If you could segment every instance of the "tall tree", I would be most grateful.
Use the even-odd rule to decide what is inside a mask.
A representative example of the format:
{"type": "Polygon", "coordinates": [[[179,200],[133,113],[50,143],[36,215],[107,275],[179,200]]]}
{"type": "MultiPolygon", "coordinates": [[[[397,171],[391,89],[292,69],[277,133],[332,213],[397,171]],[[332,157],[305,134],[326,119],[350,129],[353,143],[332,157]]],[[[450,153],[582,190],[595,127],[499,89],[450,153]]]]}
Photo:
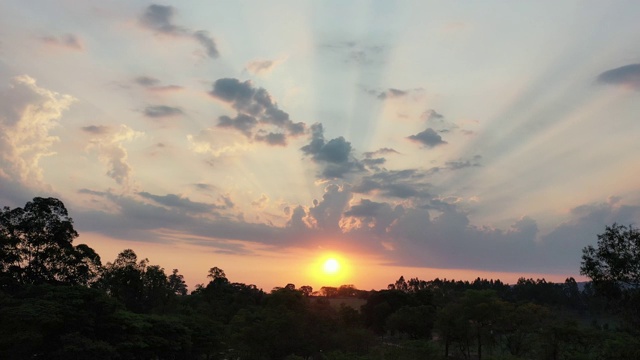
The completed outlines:
{"type": "Polygon", "coordinates": [[[597,249],[590,245],[583,249],[582,261],[580,270],[581,274],[589,277],[596,283],[613,283],[627,287],[631,287],[636,288],[640,287],[640,230],[631,225],[626,226],[615,223],[610,226],[606,226],[605,232],[597,236],[598,240],[597,249]]]}
{"type": "Polygon", "coordinates": [[[129,309],[136,312],[147,312],[166,303],[173,291],[170,286],[168,279],[164,271],[160,266],[148,264],[148,259],[144,259],[139,261],[134,251],[130,249],[126,249],[119,254],[113,263],[107,263],[99,285],[110,295],[120,300],[129,309]]]}
{"type": "Polygon", "coordinates": [[[59,199],[36,197],[22,208],[11,209],[5,206],[0,212],[0,271],[5,278],[10,278],[19,283],[30,283],[61,282],[86,285],[92,283],[98,275],[101,265],[99,256],[91,248],[86,245],[73,246],[72,241],[79,236],[73,227],[73,221],[63,203],[59,199]]]}
{"type": "Polygon", "coordinates": [[[173,269],[172,274],[168,276],[169,288],[177,295],[187,295],[188,289],[185,281],[184,276],[178,273],[178,269],[173,269]]]}

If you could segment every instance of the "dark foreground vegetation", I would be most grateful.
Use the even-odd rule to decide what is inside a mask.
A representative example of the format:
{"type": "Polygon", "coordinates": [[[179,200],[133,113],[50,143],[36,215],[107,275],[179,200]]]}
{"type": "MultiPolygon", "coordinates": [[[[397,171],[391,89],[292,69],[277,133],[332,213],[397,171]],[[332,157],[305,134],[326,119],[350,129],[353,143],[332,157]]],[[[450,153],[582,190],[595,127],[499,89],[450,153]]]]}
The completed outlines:
{"type": "Polygon", "coordinates": [[[197,286],[189,295],[183,278],[176,269],[169,274],[162,268],[138,257],[132,250],[123,250],[114,261],[103,265],[99,256],[90,247],[71,243],[78,236],[64,206],[58,199],[36,198],[21,208],[4,208],[0,213],[0,359],[398,359],[640,359],[640,303],[637,289],[640,282],[640,234],[636,228],[614,224],[598,237],[598,247],[585,247],[581,272],[594,280],[582,286],[570,277],[563,284],[523,278],[514,285],[479,278],[474,281],[399,279],[385,290],[365,292],[347,284],[337,288],[324,287],[316,297],[311,287],[289,284],[266,293],[253,285],[230,282],[222,269],[214,267],[209,270],[210,283],[197,286]],[[363,304],[359,309],[344,304],[359,303],[363,304]]]}

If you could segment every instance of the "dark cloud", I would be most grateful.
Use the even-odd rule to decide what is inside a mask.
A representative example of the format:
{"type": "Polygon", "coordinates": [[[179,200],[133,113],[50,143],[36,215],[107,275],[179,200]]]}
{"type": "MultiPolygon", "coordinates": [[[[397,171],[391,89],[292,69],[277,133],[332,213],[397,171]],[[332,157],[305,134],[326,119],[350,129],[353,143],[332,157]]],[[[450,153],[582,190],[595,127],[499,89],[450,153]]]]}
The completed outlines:
{"type": "Polygon", "coordinates": [[[111,130],[111,128],[107,126],[97,125],[88,125],[90,126],[85,126],[80,128],[85,132],[95,135],[100,135],[109,133],[111,130]]]}
{"type": "MultiPolygon", "coordinates": [[[[79,231],[97,232],[108,236],[127,240],[132,239],[150,242],[188,241],[190,237],[195,237],[198,245],[206,246],[223,251],[234,251],[232,247],[225,246],[232,241],[246,241],[275,246],[280,246],[286,236],[282,229],[262,224],[251,223],[226,217],[206,209],[207,206],[216,206],[191,201],[177,196],[159,196],[146,193],[154,203],[143,202],[131,196],[116,195],[110,192],[96,192],[91,196],[97,196],[114,204],[118,211],[96,210],[86,210],[78,211],[70,210],[75,220],[74,224],[79,231]],[[160,235],[163,229],[168,229],[179,234],[176,238],[167,238],[160,235]]],[[[244,244],[238,244],[240,248],[245,249],[244,244]]]]}
{"type": "Polygon", "coordinates": [[[254,87],[250,81],[242,82],[234,78],[224,78],[215,81],[210,95],[231,105],[238,113],[235,119],[224,116],[220,118],[219,126],[232,127],[237,129],[250,138],[255,128],[262,133],[266,131],[267,135],[259,133],[254,136],[255,140],[274,145],[286,145],[288,136],[297,136],[303,134],[306,128],[305,124],[301,122],[295,123],[289,118],[289,114],[279,108],[265,89],[254,87]],[[274,132],[263,129],[267,126],[273,126],[286,132],[274,132]]]}
{"type": "Polygon", "coordinates": [[[214,39],[209,35],[207,31],[203,30],[192,31],[184,27],[175,25],[172,20],[176,12],[175,7],[152,4],[147,7],[139,22],[144,26],[159,33],[176,36],[186,37],[190,37],[197,41],[203,47],[210,58],[216,58],[220,56],[214,39]]]}
{"type": "Polygon", "coordinates": [[[250,115],[238,114],[235,118],[231,118],[227,116],[220,116],[218,120],[218,127],[229,128],[233,128],[243,133],[245,136],[250,137],[252,136],[252,132],[255,127],[258,123],[258,120],[251,116],[250,115]]]}
{"type": "Polygon", "coordinates": [[[379,166],[384,164],[386,162],[386,158],[382,157],[375,157],[377,156],[389,154],[400,154],[396,150],[389,148],[382,148],[372,152],[367,152],[363,153],[364,159],[360,160],[362,164],[374,170],[380,170],[379,166]]]}
{"type": "Polygon", "coordinates": [[[426,181],[427,174],[416,169],[407,169],[403,170],[382,170],[362,177],[359,182],[351,188],[354,193],[371,194],[376,193],[382,196],[393,198],[405,199],[415,197],[425,199],[431,197],[429,191],[431,184],[426,181]]]}
{"type": "Polygon", "coordinates": [[[332,184],[326,187],[321,201],[314,200],[314,206],[309,209],[309,216],[311,221],[315,226],[316,228],[336,233],[340,232],[340,228],[339,224],[342,217],[342,214],[348,205],[352,195],[348,188],[339,186],[340,185],[332,184]]]}
{"type": "Polygon", "coordinates": [[[177,107],[173,107],[164,105],[150,105],[145,108],[143,112],[145,116],[152,118],[157,118],[170,117],[184,114],[183,110],[177,107]]]}
{"type": "Polygon", "coordinates": [[[431,128],[427,128],[426,130],[414,135],[409,136],[408,139],[415,142],[422,144],[426,147],[431,148],[441,145],[448,144],[442,138],[435,130],[431,128]]]}
{"type": "Polygon", "coordinates": [[[314,161],[324,165],[322,175],[327,178],[343,178],[347,173],[351,172],[364,171],[363,165],[352,156],[352,149],[351,144],[342,137],[340,137],[326,141],[324,137],[322,124],[317,123],[311,126],[311,138],[310,143],[301,148],[304,154],[311,156],[314,161]]]}
{"type": "Polygon", "coordinates": [[[208,213],[213,211],[213,210],[225,208],[227,206],[222,206],[191,201],[189,198],[179,196],[174,194],[161,195],[156,195],[146,192],[137,192],[141,197],[152,200],[157,203],[168,207],[193,213],[208,213]]]}
{"type": "Polygon", "coordinates": [[[83,50],[84,46],[80,38],[73,34],[66,34],[59,36],[45,36],[40,38],[42,42],[52,45],[57,46],[63,47],[74,50],[83,50]]]}
{"type": "Polygon", "coordinates": [[[289,210],[291,216],[287,222],[286,227],[289,228],[300,231],[305,231],[308,227],[304,220],[307,216],[307,212],[305,210],[302,206],[297,206],[292,212],[288,207],[284,210],[289,210]]]}
{"type": "Polygon", "coordinates": [[[376,202],[366,199],[362,199],[359,204],[351,206],[349,210],[344,213],[345,216],[364,217],[371,217],[377,215],[385,208],[390,206],[386,203],[382,203],[376,202]]]}
{"type": "Polygon", "coordinates": [[[177,35],[181,35],[185,33],[185,29],[172,24],[172,19],[175,13],[175,9],[171,6],[165,6],[153,4],[147,7],[143,15],[141,16],[140,20],[143,25],[158,32],[163,33],[177,35]]]}
{"type": "Polygon", "coordinates": [[[193,33],[193,37],[206,49],[207,55],[211,58],[219,58],[219,53],[214,39],[210,36],[208,32],[203,30],[200,30],[193,33]]]}
{"type": "Polygon", "coordinates": [[[359,161],[363,162],[361,163],[369,167],[376,167],[379,165],[383,165],[386,161],[386,159],[384,158],[366,158],[359,161]]]}
{"type": "Polygon", "coordinates": [[[265,135],[261,134],[256,134],[255,136],[255,140],[257,141],[264,142],[270,145],[275,146],[286,146],[287,142],[286,141],[286,135],[282,133],[274,133],[270,132],[265,135]]]}
{"type": "Polygon", "coordinates": [[[624,66],[609,70],[602,73],[597,77],[597,82],[604,84],[624,86],[640,91],[640,64],[630,64],[624,66]]]}

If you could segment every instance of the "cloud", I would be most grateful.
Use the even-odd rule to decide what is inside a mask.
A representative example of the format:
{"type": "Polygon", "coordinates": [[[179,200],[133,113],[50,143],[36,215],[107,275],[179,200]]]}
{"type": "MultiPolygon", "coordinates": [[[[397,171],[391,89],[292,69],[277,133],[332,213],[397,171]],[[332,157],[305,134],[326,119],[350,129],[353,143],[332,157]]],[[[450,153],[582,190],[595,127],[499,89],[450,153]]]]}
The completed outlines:
{"type": "Polygon", "coordinates": [[[217,126],[225,128],[233,128],[243,133],[247,137],[251,138],[253,129],[258,125],[258,120],[254,117],[249,115],[239,114],[234,118],[231,118],[227,116],[221,116],[219,117],[217,126]]]}
{"type": "Polygon", "coordinates": [[[144,198],[152,200],[161,205],[181,211],[184,211],[192,213],[209,213],[215,210],[227,208],[227,204],[223,205],[217,205],[191,201],[189,198],[180,196],[175,194],[160,195],[156,195],[146,192],[138,192],[137,194],[144,198]]]}
{"type": "Polygon", "coordinates": [[[363,165],[352,156],[352,149],[351,144],[342,137],[336,138],[326,141],[324,137],[324,130],[322,124],[318,123],[311,126],[311,136],[310,143],[301,148],[304,154],[311,156],[314,161],[323,165],[322,175],[327,178],[342,178],[348,173],[362,171],[364,170],[363,165]]]}
{"type": "Polygon", "coordinates": [[[189,149],[198,154],[207,154],[216,158],[228,155],[247,151],[250,147],[244,139],[238,134],[234,133],[222,132],[214,128],[208,128],[201,131],[196,135],[191,134],[187,135],[187,140],[189,143],[189,149]]]}
{"type": "Polygon", "coordinates": [[[258,75],[268,73],[272,71],[276,64],[276,62],[272,60],[255,60],[250,62],[245,66],[245,70],[251,73],[258,75]]]}
{"type": "Polygon", "coordinates": [[[427,173],[414,169],[406,169],[404,170],[380,170],[368,175],[362,177],[352,188],[353,193],[370,194],[375,194],[390,198],[408,199],[414,197],[422,199],[430,198],[432,196],[429,191],[431,184],[426,181],[427,173]]]}
{"type": "Polygon", "coordinates": [[[396,150],[389,148],[382,148],[372,152],[367,152],[363,153],[364,159],[360,159],[361,163],[374,170],[380,170],[378,166],[382,165],[386,162],[386,158],[382,157],[375,157],[377,156],[389,154],[400,154],[396,150]]]}
{"type": "Polygon", "coordinates": [[[185,33],[185,29],[172,24],[172,19],[175,13],[175,8],[170,6],[166,6],[151,4],[146,9],[140,20],[141,24],[148,28],[161,33],[176,35],[181,35],[185,33]]]}
{"type": "Polygon", "coordinates": [[[62,114],[76,100],[71,96],[57,93],[38,86],[36,80],[26,75],[22,75],[12,79],[9,88],[0,90],[0,166],[5,176],[23,184],[34,185],[42,185],[42,178],[43,174],[39,164],[40,159],[55,154],[50,148],[60,139],[49,134],[51,130],[60,125],[62,114]]]}
{"type": "Polygon", "coordinates": [[[193,33],[193,37],[205,48],[207,55],[211,58],[219,58],[219,53],[216,44],[213,38],[209,35],[208,31],[200,30],[193,33]]]}
{"type": "Polygon", "coordinates": [[[175,25],[172,20],[177,11],[171,6],[167,6],[152,4],[147,7],[144,13],[140,18],[140,23],[145,27],[158,33],[168,35],[182,37],[189,37],[197,41],[203,47],[210,58],[216,58],[220,56],[214,39],[204,30],[193,31],[185,27],[175,25]]]}
{"type": "Polygon", "coordinates": [[[267,205],[269,202],[269,197],[265,194],[261,194],[261,196],[257,199],[251,202],[251,205],[255,207],[260,209],[264,209],[267,205]]]}
{"type": "Polygon", "coordinates": [[[259,133],[255,135],[255,140],[260,142],[264,142],[270,145],[275,146],[286,146],[286,135],[282,133],[276,133],[270,132],[266,134],[263,134],[259,133]]]}
{"type": "Polygon", "coordinates": [[[384,202],[376,202],[366,199],[361,199],[359,203],[351,206],[344,214],[345,218],[341,220],[341,228],[346,232],[351,232],[372,233],[383,239],[390,225],[400,217],[404,212],[404,208],[400,205],[393,207],[388,203],[384,202]]]}
{"type": "Polygon", "coordinates": [[[483,157],[479,155],[475,155],[473,158],[464,160],[462,159],[455,161],[448,161],[445,163],[446,167],[453,170],[457,170],[470,167],[478,167],[482,165],[480,165],[480,161],[483,157]]]}
{"type": "Polygon", "coordinates": [[[168,242],[185,241],[195,244],[209,247],[221,252],[243,254],[250,252],[246,246],[250,243],[260,243],[268,246],[279,247],[283,245],[283,240],[287,237],[284,229],[257,223],[251,223],[227,217],[215,211],[207,211],[205,207],[213,205],[196,202],[177,195],[160,196],[146,193],[147,197],[141,196],[116,195],[109,191],[105,192],[83,189],[80,193],[98,198],[112,204],[102,209],[83,209],[74,215],[75,225],[80,232],[95,232],[117,238],[151,242],[168,242]]]}
{"type": "Polygon", "coordinates": [[[145,116],[152,118],[158,118],[171,117],[184,114],[183,110],[177,107],[173,107],[164,105],[150,105],[145,108],[143,112],[145,116]]]}
{"type": "Polygon", "coordinates": [[[394,149],[390,148],[381,148],[377,150],[372,152],[366,152],[362,154],[367,158],[372,158],[375,156],[390,154],[399,154],[399,152],[394,149]]]}
{"type": "Polygon", "coordinates": [[[111,130],[111,128],[107,126],[97,125],[88,125],[80,128],[85,132],[96,135],[101,135],[109,133],[111,130]]]}
{"type": "Polygon", "coordinates": [[[430,109],[421,114],[421,118],[425,120],[429,124],[440,123],[444,120],[444,116],[436,111],[432,109],[430,109]]]}
{"type": "Polygon", "coordinates": [[[640,91],[640,64],[631,64],[609,70],[602,73],[597,77],[597,81],[603,84],[623,86],[640,91]]]}
{"type": "Polygon", "coordinates": [[[345,63],[360,65],[376,65],[383,64],[386,54],[386,47],[381,45],[366,45],[353,41],[348,41],[344,42],[339,42],[331,44],[326,44],[320,47],[326,49],[340,56],[345,63]]]}
{"type": "Polygon", "coordinates": [[[352,194],[348,187],[342,186],[335,184],[331,184],[326,187],[321,201],[314,200],[314,206],[309,209],[309,221],[314,228],[336,233],[340,232],[339,224],[343,213],[352,197],[352,194]]]}
{"type": "Polygon", "coordinates": [[[173,85],[158,85],[162,82],[159,79],[147,76],[138,76],[133,81],[137,84],[145,88],[149,91],[154,92],[173,92],[183,90],[183,86],[173,85]]]}
{"type": "Polygon", "coordinates": [[[44,36],[39,39],[46,44],[69,49],[82,51],[84,48],[83,42],[80,39],[80,38],[73,34],[63,34],[65,35],[55,36],[50,35],[48,36],[44,36]]]}
{"type": "Polygon", "coordinates": [[[407,137],[411,141],[419,143],[426,147],[431,148],[441,145],[447,144],[437,132],[431,128],[427,128],[426,130],[414,135],[407,137]]]}
{"type": "Polygon", "coordinates": [[[117,130],[113,131],[97,133],[91,133],[96,136],[91,139],[87,148],[89,150],[95,149],[98,153],[100,159],[107,167],[107,175],[121,185],[125,185],[128,183],[132,169],[128,162],[128,154],[123,143],[131,141],[144,135],[144,133],[135,131],[126,125],[122,124],[117,130]]]}
{"type": "Polygon", "coordinates": [[[364,89],[367,93],[375,97],[380,100],[384,100],[400,98],[404,98],[412,96],[414,98],[424,92],[424,89],[420,88],[403,90],[394,88],[389,88],[383,91],[370,89],[364,89]]]}
{"type": "Polygon", "coordinates": [[[241,82],[234,78],[223,78],[215,81],[210,95],[228,104],[239,113],[235,118],[224,116],[220,117],[218,126],[234,128],[240,131],[248,137],[272,145],[286,145],[288,136],[297,136],[303,134],[306,128],[305,124],[300,122],[295,123],[289,118],[289,114],[279,108],[265,89],[261,88],[255,88],[250,81],[241,82]],[[278,132],[268,131],[268,126],[281,130],[278,132]],[[254,134],[254,128],[259,132],[254,134]]]}
{"type": "Polygon", "coordinates": [[[151,87],[155,86],[160,83],[160,80],[158,79],[146,76],[139,76],[134,79],[134,82],[138,84],[139,85],[146,87],[151,87]]]}

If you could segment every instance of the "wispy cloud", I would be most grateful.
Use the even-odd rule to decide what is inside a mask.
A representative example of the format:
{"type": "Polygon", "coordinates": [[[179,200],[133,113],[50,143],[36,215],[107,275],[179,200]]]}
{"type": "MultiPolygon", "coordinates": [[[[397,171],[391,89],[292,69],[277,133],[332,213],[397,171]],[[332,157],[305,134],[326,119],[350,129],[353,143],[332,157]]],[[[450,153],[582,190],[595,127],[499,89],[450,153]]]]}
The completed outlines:
{"type": "Polygon", "coordinates": [[[164,105],[149,105],[144,109],[143,113],[146,117],[153,118],[161,118],[172,117],[185,114],[181,108],[164,105]]]}
{"type": "Polygon", "coordinates": [[[106,175],[114,180],[121,185],[128,185],[132,169],[128,161],[128,153],[123,144],[134,140],[144,135],[142,132],[135,131],[126,125],[122,124],[119,128],[107,131],[93,132],[89,132],[94,136],[89,142],[87,149],[97,151],[100,159],[107,167],[106,175]]]}
{"type": "Polygon", "coordinates": [[[140,18],[141,25],[160,34],[178,37],[186,37],[191,38],[198,42],[204,49],[208,57],[213,58],[219,58],[219,53],[215,40],[209,34],[206,30],[199,30],[193,31],[185,27],[173,24],[173,18],[176,12],[175,8],[171,6],[166,6],[153,4],[148,6],[143,14],[140,18]]]}
{"type": "Polygon", "coordinates": [[[45,44],[69,49],[74,50],[80,51],[84,50],[84,45],[81,39],[77,35],[69,34],[57,35],[59,36],[49,35],[40,37],[40,40],[45,44]]]}

